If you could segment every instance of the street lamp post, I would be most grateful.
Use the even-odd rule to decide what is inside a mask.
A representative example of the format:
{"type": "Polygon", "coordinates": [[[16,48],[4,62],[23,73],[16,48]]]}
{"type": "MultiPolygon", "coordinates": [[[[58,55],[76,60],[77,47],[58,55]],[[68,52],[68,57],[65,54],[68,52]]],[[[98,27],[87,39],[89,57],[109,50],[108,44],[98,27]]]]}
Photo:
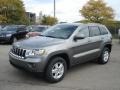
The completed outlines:
{"type": "Polygon", "coordinates": [[[2,10],[3,8],[3,14],[6,18],[7,16],[7,7],[3,7],[2,10]]]}
{"type": "Polygon", "coordinates": [[[54,0],[54,19],[56,16],[56,1],[54,0]]]}

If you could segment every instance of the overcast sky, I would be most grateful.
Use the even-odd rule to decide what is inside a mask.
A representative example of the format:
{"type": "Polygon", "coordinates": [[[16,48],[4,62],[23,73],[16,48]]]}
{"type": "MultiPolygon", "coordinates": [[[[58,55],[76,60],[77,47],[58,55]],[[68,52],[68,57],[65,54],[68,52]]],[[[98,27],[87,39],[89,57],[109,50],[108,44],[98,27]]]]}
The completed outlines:
{"type": "MultiPolygon", "coordinates": [[[[56,16],[59,20],[60,21],[71,22],[78,21],[84,18],[80,15],[79,11],[82,7],[88,0],[56,0],[56,16]]],[[[55,0],[23,0],[24,2],[24,6],[25,4],[26,11],[32,12],[37,14],[38,17],[40,11],[42,11],[43,14],[45,14],[53,16],[53,1],[55,0]]],[[[120,0],[104,0],[107,4],[107,5],[112,7],[115,11],[116,17],[115,15],[115,19],[116,19],[120,20],[120,0]]]]}

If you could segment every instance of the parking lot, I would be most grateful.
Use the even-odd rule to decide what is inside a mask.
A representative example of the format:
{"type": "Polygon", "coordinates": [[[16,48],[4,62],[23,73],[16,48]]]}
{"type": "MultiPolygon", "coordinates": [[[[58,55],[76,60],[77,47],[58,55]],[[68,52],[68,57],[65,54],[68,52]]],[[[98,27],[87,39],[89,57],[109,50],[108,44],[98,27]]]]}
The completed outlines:
{"type": "Polygon", "coordinates": [[[0,90],[120,90],[120,44],[118,44],[118,41],[114,40],[113,45],[110,61],[109,63],[105,65],[101,65],[91,62],[90,62],[76,66],[72,68],[69,70],[68,71],[65,77],[62,81],[58,83],[52,84],[46,82],[41,78],[35,77],[35,76],[25,72],[18,70],[10,65],[8,59],[8,54],[9,50],[11,47],[11,45],[0,45],[0,90]]]}

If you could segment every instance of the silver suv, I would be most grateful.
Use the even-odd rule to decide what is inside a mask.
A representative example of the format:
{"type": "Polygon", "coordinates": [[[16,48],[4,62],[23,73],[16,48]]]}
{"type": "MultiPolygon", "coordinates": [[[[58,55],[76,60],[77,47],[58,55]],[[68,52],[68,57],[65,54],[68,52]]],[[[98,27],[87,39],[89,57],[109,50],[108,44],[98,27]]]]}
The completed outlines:
{"type": "Polygon", "coordinates": [[[47,81],[48,80],[50,82],[57,82],[63,79],[67,70],[68,69],[72,66],[92,60],[96,60],[99,64],[106,64],[109,60],[112,44],[112,36],[108,30],[104,25],[91,23],[89,24],[82,24],[74,23],[70,24],[66,23],[67,24],[59,24],[52,27],[43,32],[40,36],[33,37],[22,41],[17,42],[13,44],[12,48],[9,53],[9,60],[12,65],[18,68],[21,68],[28,71],[33,72],[44,72],[44,75],[47,81]]]}

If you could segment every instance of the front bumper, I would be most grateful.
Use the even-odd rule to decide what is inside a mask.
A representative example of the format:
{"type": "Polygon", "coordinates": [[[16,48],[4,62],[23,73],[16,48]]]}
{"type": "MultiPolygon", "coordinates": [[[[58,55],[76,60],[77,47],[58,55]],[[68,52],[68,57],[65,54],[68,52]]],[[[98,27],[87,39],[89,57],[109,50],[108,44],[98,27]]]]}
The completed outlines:
{"type": "Polygon", "coordinates": [[[12,65],[20,69],[32,72],[44,72],[45,64],[44,60],[43,59],[39,57],[40,58],[36,57],[38,58],[26,58],[28,59],[20,58],[20,57],[16,55],[11,52],[9,54],[9,60],[11,64],[12,65]]]}
{"type": "Polygon", "coordinates": [[[0,37],[0,43],[10,42],[10,37],[0,37]]]}

